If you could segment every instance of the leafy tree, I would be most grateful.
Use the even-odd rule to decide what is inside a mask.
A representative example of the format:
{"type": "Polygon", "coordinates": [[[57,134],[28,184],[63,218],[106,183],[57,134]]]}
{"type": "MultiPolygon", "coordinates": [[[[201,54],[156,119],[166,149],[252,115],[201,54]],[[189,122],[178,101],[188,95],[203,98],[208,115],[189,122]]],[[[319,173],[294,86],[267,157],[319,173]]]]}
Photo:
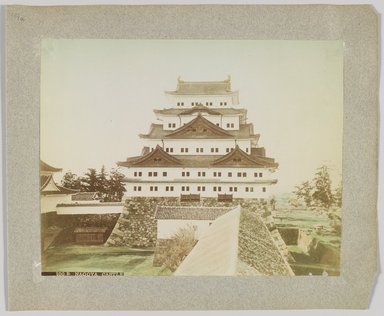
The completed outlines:
{"type": "Polygon", "coordinates": [[[299,201],[300,200],[304,201],[305,205],[308,207],[312,206],[313,201],[312,199],[313,193],[312,193],[314,188],[313,188],[312,184],[308,181],[306,181],[301,184],[302,185],[296,186],[296,190],[297,189],[294,193],[297,197],[299,201]]]}
{"type": "Polygon", "coordinates": [[[116,170],[117,169],[113,169],[110,173],[109,180],[108,178],[107,185],[107,189],[106,194],[108,202],[109,201],[121,201],[125,191],[126,191],[125,187],[123,183],[124,175],[116,170]]]}
{"type": "Polygon", "coordinates": [[[81,179],[75,174],[70,171],[68,171],[63,177],[62,182],[61,180],[61,185],[66,188],[79,190],[82,188],[81,185],[81,179]]]}
{"type": "Polygon", "coordinates": [[[331,180],[329,175],[329,171],[328,167],[324,165],[324,166],[320,167],[315,175],[315,177],[313,180],[314,185],[312,197],[316,205],[324,207],[328,209],[331,207],[334,202],[334,197],[332,193],[331,184],[331,180]]]}

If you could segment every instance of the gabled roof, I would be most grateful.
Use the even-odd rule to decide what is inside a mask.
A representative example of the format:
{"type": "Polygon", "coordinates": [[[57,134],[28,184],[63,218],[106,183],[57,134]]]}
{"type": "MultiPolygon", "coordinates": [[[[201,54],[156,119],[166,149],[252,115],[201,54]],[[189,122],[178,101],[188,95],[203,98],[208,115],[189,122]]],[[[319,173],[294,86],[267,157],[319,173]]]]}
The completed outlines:
{"type": "Polygon", "coordinates": [[[188,137],[209,139],[209,138],[213,139],[220,138],[233,138],[233,136],[225,130],[214,124],[205,118],[199,113],[197,117],[186,124],[166,135],[165,138],[183,138],[188,137]]]}
{"type": "Polygon", "coordinates": [[[64,194],[73,194],[78,192],[78,190],[75,190],[63,187],[56,184],[54,180],[52,175],[41,175],[40,178],[40,191],[41,195],[45,195],[64,194]]]}
{"type": "Polygon", "coordinates": [[[214,220],[220,216],[228,212],[235,207],[194,207],[172,206],[158,206],[155,215],[155,219],[165,220],[169,219],[170,220],[214,220]]]}
{"type": "Polygon", "coordinates": [[[247,110],[243,108],[209,108],[203,105],[199,105],[192,108],[175,108],[159,109],[155,109],[154,112],[155,114],[168,115],[189,115],[198,112],[205,112],[212,115],[232,115],[243,114],[247,113],[247,110]]]}
{"type": "Polygon", "coordinates": [[[60,172],[63,170],[60,168],[56,168],[51,166],[47,164],[41,160],[40,161],[40,172],[60,172]]]}
{"type": "Polygon", "coordinates": [[[231,88],[230,76],[228,79],[223,81],[201,81],[197,82],[185,81],[178,79],[177,89],[174,91],[165,91],[169,94],[184,95],[205,95],[209,94],[214,95],[230,94],[234,93],[231,88]]]}
{"type": "MultiPolygon", "coordinates": [[[[241,124],[240,123],[239,130],[225,130],[219,127],[212,123],[214,125],[215,131],[218,127],[218,129],[226,133],[231,136],[221,136],[221,134],[217,136],[212,135],[211,137],[195,137],[195,133],[184,134],[182,138],[190,139],[197,138],[217,139],[218,138],[223,139],[221,138],[238,139],[252,139],[256,141],[259,139],[260,135],[258,134],[254,134],[253,129],[253,123],[241,124]]],[[[162,124],[151,124],[150,130],[148,134],[140,134],[139,137],[147,139],[165,139],[167,138],[172,139],[172,138],[176,139],[179,137],[169,137],[167,136],[175,132],[181,128],[173,131],[168,130],[164,130],[162,124]]],[[[193,120],[188,123],[189,125],[193,120]]],[[[185,127],[185,125],[181,127],[185,127]]]]}
{"type": "Polygon", "coordinates": [[[92,201],[98,199],[98,193],[96,192],[79,192],[74,195],[72,195],[72,201],[92,201]]]}
{"type": "Polygon", "coordinates": [[[178,159],[166,153],[158,144],[155,149],[149,153],[143,156],[137,157],[133,157],[124,162],[118,162],[117,165],[122,166],[176,166],[181,166],[182,162],[178,159]]]}
{"type": "Polygon", "coordinates": [[[235,149],[229,153],[221,157],[213,162],[213,165],[217,167],[220,166],[225,166],[238,167],[243,166],[264,167],[276,167],[279,165],[273,161],[268,161],[262,158],[257,157],[248,155],[247,153],[240,149],[239,145],[236,145],[235,149]]]}

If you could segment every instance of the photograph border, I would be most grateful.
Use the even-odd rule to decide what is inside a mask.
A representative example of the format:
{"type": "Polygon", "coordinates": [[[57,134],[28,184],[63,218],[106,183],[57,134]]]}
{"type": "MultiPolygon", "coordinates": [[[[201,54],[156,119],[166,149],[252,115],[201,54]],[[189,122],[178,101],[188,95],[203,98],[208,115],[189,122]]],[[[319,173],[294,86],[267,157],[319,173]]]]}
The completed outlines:
{"type": "Polygon", "coordinates": [[[290,6],[239,5],[207,5],[173,6],[97,6],[75,7],[31,7],[15,6],[7,7],[6,36],[6,154],[8,309],[15,310],[51,309],[62,310],[76,309],[99,310],[189,310],[355,308],[366,308],[377,276],[377,238],[376,205],[377,197],[378,91],[378,16],[371,6],[296,5],[290,6]],[[44,277],[40,275],[40,237],[39,172],[40,44],[42,38],[88,38],[141,39],[251,39],[296,40],[344,40],[343,195],[341,269],[340,277],[190,277],[169,278],[165,277],[44,277]]]}

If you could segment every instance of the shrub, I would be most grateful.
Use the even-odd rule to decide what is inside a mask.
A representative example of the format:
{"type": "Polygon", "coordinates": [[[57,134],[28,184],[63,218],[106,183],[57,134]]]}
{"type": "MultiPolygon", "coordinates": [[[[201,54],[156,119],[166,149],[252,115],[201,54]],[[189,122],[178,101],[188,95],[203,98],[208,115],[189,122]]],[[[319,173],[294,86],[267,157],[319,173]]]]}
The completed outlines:
{"type": "Polygon", "coordinates": [[[177,232],[168,240],[164,248],[162,261],[165,267],[171,270],[172,272],[176,270],[181,263],[186,257],[190,252],[195,245],[197,241],[195,237],[195,229],[191,226],[188,225],[177,232]]]}

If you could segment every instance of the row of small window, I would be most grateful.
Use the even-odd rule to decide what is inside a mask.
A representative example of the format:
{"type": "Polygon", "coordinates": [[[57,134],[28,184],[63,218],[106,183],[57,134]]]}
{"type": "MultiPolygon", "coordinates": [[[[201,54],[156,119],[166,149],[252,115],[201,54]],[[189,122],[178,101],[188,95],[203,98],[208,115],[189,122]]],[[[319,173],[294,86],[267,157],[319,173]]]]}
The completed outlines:
{"type": "MultiPolygon", "coordinates": [[[[176,123],[168,123],[168,128],[176,128],[176,123]]],[[[227,123],[226,126],[228,128],[234,128],[235,126],[235,124],[233,123],[227,123]]],[[[219,123],[215,124],[218,126],[219,126],[219,123]]]]}
{"type": "MultiPolygon", "coordinates": [[[[218,186],[213,186],[213,191],[216,192],[220,192],[222,191],[222,187],[218,186]]],[[[188,186],[182,186],[181,189],[182,192],[188,192],[190,191],[190,187],[188,186]]],[[[174,192],[174,187],[172,186],[166,186],[164,190],[168,192],[170,191],[174,192]]],[[[197,191],[200,192],[205,192],[205,186],[197,186],[197,191]]],[[[150,186],[149,188],[151,192],[155,191],[158,191],[158,186],[150,186]]],[[[229,192],[238,192],[238,188],[236,187],[229,187],[229,192]]],[[[245,187],[245,192],[254,192],[254,188],[252,187],[245,187]]],[[[132,191],[141,191],[141,186],[134,186],[132,191]]],[[[266,192],[266,187],[262,187],[262,192],[266,192]]]]}
{"type": "MultiPolygon", "coordinates": [[[[191,102],[191,106],[195,106],[196,104],[196,106],[200,104],[204,104],[201,102],[191,102]]],[[[205,105],[207,106],[211,106],[214,104],[211,102],[205,102],[205,105]]],[[[184,102],[177,102],[177,106],[184,106],[184,102]]],[[[226,106],[227,104],[227,102],[220,102],[220,106],[226,106]]]]}
{"type": "MultiPolygon", "coordinates": [[[[166,150],[165,151],[169,153],[173,153],[174,152],[174,148],[168,147],[164,149],[166,150]]],[[[180,152],[184,153],[188,153],[189,152],[189,148],[180,148],[180,152]]],[[[210,149],[211,153],[217,153],[219,152],[219,148],[212,148],[210,149]]],[[[202,153],[204,152],[204,148],[196,148],[196,152],[198,153],[202,153]]],[[[234,150],[234,148],[226,148],[226,152],[228,153],[234,150]]],[[[249,148],[245,148],[247,149],[245,150],[248,154],[249,151],[249,148]]]]}
{"type": "MultiPolygon", "coordinates": [[[[148,177],[156,177],[158,176],[158,172],[148,172],[148,177]]],[[[134,176],[137,177],[137,176],[140,177],[142,176],[142,172],[134,172],[134,176]]],[[[166,177],[167,176],[167,172],[162,172],[162,176],[166,177]]]]}
{"type": "MultiPolygon", "coordinates": [[[[156,177],[158,176],[158,172],[148,172],[148,177],[156,177]]],[[[237,175],[237,177],[247,177],[247,173],[245,172],[238,172],[237,175]]],[[[188,177],[190,176],[190,172],[188,171],[182,171],[182,177],[188,177]]],[[[204,177],[206,176],[206,172],[202,171],[200,171],[197,173],[198,177],[204,177]]],[[[213,172],[213,177],[221,177],[223,173],[219,172],[213,172]]],[[[254,177],[263,177],[263,173],[261,172],[255,172],[254,175],[254,177]]],[[[136,172],[135,170],[134,175],[136,177],[140,177],[142,176],[142,172],[136,172]]],[[[228,177],[232,177],[233,175],[233,173],[232,172],[228,172],[228,177]]],[[[162,172],[162,176],[165,177],[167,176],[167,172],[162,172]]]]}

